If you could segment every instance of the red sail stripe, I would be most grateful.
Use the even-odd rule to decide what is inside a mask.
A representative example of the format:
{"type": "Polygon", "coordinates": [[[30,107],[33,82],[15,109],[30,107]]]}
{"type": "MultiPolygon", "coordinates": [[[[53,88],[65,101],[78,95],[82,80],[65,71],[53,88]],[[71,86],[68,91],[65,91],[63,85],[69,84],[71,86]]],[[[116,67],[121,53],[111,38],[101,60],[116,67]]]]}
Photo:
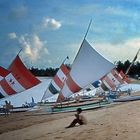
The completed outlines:
{"type": "Polygon", "coordinates": [[[54,82],[58,85],[61,90],[62,88],[64,83],[63,83],[57,75],[55,75],[54,80],[54,82]]]}
{"type": "Polygon", "coordinates": [[[13,75],[16,79],[23,87],[27,89],[36,85],[40,83],[40,81],[36,78],[35,77],[32,73],[28,70],[27,69],[20,59],[18,55],[10,66],[9,69],[12,73],[13,75]]]}
{"type": "Polygon", "coordinates": [[[120,74],[122,76],[123,80],[127,82],[128,83],[130,83],[130,81],[127,76],[127,75],[122,72],[124,71],[120,71],[119,75],[120,74]]]}
{"type": "Polygon", "coordinates": [[[0,66],[0,76],[4,77],[9,74],[9,71],[6,69],[0,66]]]}
{"type": "Polygon", "coordinates": [[[1,82],[0,80],[0,84],[4,91],[9,95],[15,94],[17,92],[15,91],[14,91],[4,78],[1,82]]]}
{"type": "Polygon", "coordinates": [[[62,64],[60,69],[61,69],[64,74],[67,75],[69,71],[67,67],[63,64],[62,64]]]}
{"type": "Polygon", "coordinates": [[[22,74],[22,71],[18,68],[20,67],[16,68],[18,67],[12,67],[12,74],[19,83],[26,89],[30,88],[31,86],[32,88],[32,85],[25,76],[23,72],[22,74]],[[14,72],[13,73],[13,71],[14,71],[14,72]]]}
{"type": "Polygon", "coordinates": [[[113,90],[114,90],[116,86],[114,84],[107,75],[104,79],[113,90]]]}
{"type": "MultiPolygon", "coordinates": [[[[60,76],[56,74],[54,78],[55,83],[60,87],[61,90],[64,84],[64,82],[58,77],[60,76]]],[[[65,65],[63,63],[60,68],[63,73],[64,75],[65,73],[65,77],[67,75],[69,71],[65,65]]]]}
{"type": "Polygon", "coordinates": [[[122,84],[124,83],[124,82],[119,75],[119,74],[116,70],[112,70],[111,72],[116,79],[122,84]]]}
{"type": "Polygon", "coordinates": [[[63,101],[65,98],[62,93],[60,93],[57,99],[57,101],[58,103],[63,101]]]}
{"type": "Polygon", "coordinates": [[[67,76],[67,80],[66,81],[67,85],[72,92],[75,93],[81,90],[82,88],[74,81],[70,75],[69,73],[67,76]]]}

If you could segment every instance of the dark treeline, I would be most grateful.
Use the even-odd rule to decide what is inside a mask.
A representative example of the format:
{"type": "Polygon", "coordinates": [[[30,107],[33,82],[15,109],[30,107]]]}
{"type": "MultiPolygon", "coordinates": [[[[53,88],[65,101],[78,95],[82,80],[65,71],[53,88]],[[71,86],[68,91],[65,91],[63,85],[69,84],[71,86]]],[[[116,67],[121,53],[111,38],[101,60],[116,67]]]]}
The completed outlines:
{"type": "MultiPolygon", "coordinates": [[[[140,64],[138,61],[134,63],[134,66],[133,64],[128,73],[128,74],[130,77],[134,77],[137,76],[135,75],[140,76],[140,64]]],[[[118,72],[121,70],[125,73],[129,66],[130,66],[131,62],[128,60],[123,63],[120,61],[116,63],[117,68],[118,72]]]]}
{"type": "Polygon", "coordinates": [[[53,77],[55,75],[59,68],[51,68],[41,69],[32,67],[30,70],[35,76],[42,76],[53,77]]]}
{"type": "MultiPolygon", "coordinates": [[[[55,75],[59,68],[51,68],[41,69],[32,67],[30,70],[35,76],[44,76],[53,77],[55,75]]],[[[124,73],[125,73],[129,66],[130,66],[131,62],[128,60],[124,62],[124,63],[120,61],[119,60],[116,64],[116,67],[118,71],[118,72],[122,70],[124,73]]],[[[138,62],[136,62],[131,68],[128,74],[128,75],[132,77],[136,75],[140,76],[140,63],[138,62]]],[[[68,65],[67,66],[70,70],[70,65],[68,65]]]]}
{"type": "MultiPolygon", "coordinates": [[[[31,67],[33,68],[28,69],[36,76],[44,76],[51,77],[55,76],[55,75],[59,69],[60,68],[53,68],[49,67],[51,68],[42,69],[31,67]]],[[[70,65],[68,64],[66,65],[68,69],[70,69],[70,65]]]]}

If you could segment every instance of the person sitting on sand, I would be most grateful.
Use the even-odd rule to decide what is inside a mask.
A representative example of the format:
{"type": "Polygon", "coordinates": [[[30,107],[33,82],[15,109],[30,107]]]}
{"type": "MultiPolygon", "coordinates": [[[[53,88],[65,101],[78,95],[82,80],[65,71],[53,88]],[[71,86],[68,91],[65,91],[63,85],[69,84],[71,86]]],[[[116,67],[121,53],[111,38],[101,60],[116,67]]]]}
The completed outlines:
{"type": "Polygon", "coordinates": [[[81,125],[83,125],[87,123],[87,122],[86,118],[82,115],[81,116],[82,109],[81,108],[77,108],[77,114],[75,114],[75,116],[76,118],[72,121],[70,125],[65,128],[67,128],[74,127],[77,123],[81,125]]]}

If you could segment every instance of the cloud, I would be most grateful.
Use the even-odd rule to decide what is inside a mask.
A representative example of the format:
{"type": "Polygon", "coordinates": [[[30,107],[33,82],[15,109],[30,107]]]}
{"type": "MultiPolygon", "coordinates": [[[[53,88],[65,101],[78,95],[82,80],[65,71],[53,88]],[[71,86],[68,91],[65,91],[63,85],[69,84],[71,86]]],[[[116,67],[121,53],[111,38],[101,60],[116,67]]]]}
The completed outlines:
{"type": "Polygon", "coordinates": [[[61,22],[56,20],[53,18],[45,18],[43,21],[43,27],[48,29],[52,29],[56,30],[60,28],[61,26],[61,22]]]}
{"type": "Polygon", "coordinates": [[[116,43],[118,44],[105,43],[101,43],[95,44],[94,42],[96,50],[105,56],[110,60],[113,62],[118,61],[124,61],[128,60],[132,61],[132,60],[136,54],[136,53],[138,50],[140,46],[140,38],[133,38],[135,39],[130,39],[120,43],[121,44],[116,43]]]}
{"type": "MultiPolygon", "coordinates": [[[[113,6],[110,6],[104,9],[104,12],[112,15],[118,15],[118,16],[130,16],[128,13],[130,13],[130,11],[127,10],[119,7],[113,7],[113,6]]],[[[131,15],[132,15],[132,14],[131,15]]]]}
{"type": "Polygon", "coordinates": [[[88,3],[83,5],[82,4],[79,8],[79,5],[73,5],[75,6],[74,9],[69,8],[71,7],[66,7],[68,8],[64,10],[68,13],[72,13],[74,15],[78,15],[82,13],[82,15],[87,15],[85,16],[90,15],[90,17],[92,13],[94,16],[99,15],[97,16],[102,15],[108,14],[111,15],[126,16],[131,16],[129,15],[130,13],[132,15],[134,14],[130,12],[132,11],[127,9],[126,8],[115,5],[111,5],[110,3],[110,6],[108,5],[97,3],[88,3]],[[128,15],[128,11],[129,13],[128,15]]]}
{"type": "Polygon", "coordinates": [[[16,33],[14,32],[10,33],[9,32],[8,37],[11,39],[16,39],[17,37],[16,33]]]}
{"type": "Polygon", "coordinates": [[[42,55],[49,54],[48,50],[45,46],[44,48],[44,43],[40,40],[39,36],[38,36],[35,34],[31,36],[30,36],[28,34],[20,36],[18,40],[19,40],[19,42],[21,45],[24,51],[24,54],[30,58],[33,62],[38,61],[36,60],[42,57],[42,55]]]}

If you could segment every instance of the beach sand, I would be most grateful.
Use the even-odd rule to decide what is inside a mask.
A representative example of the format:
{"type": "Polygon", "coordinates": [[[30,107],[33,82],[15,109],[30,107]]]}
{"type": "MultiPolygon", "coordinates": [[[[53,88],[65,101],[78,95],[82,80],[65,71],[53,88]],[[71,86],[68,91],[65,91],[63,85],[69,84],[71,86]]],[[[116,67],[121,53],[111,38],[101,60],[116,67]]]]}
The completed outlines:
{"type": "Polygon", "coordinates": [[[140,140],[140,101],[135,101],[131,102],[123,103],[115,105],[114,105],[100,109],[87,111],[83,111],[83,115],[87,118],[88,122],[87,125],[84,125],[66,129],[65,128],[74,118],[73,114],[75,114],[75,112],[68,113],[52,114],[47,115],[43,114],[37,114],[37,112],[15,113],[10,115],[6,117],[4,116],[0,116],[0,140],[140,140]]]}

